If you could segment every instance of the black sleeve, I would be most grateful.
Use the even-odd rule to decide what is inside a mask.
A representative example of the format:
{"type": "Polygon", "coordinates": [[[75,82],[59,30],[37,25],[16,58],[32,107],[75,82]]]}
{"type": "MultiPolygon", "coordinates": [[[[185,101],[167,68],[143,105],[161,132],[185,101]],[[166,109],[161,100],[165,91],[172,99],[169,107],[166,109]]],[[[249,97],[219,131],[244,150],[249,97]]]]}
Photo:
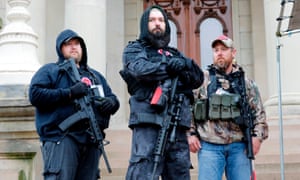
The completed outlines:
{"type": "Polygon", "coordinates": [[[201,86],[204,80],[204,75],[202,69],[192,60],[188,58],[186,58],[187,65],[184,71],[181,73],[180,78],[185,78],[186,83],[190,85],[192,89],[195,89],[201,86]]]}
{"type": "Polygon", "coordinates": [[[140,43],[136,41],[135,42],[129,43],[127,47],[124,49],[123,56],[123,61],[124,69],[126,70],[134,77],[138,80],[145,81],[157,81],[165,79],[169,76],[168,75],[166,71],[166,66],[165,62],[152,62],[148,59],[146,51],[144,46],[140,43]]]}

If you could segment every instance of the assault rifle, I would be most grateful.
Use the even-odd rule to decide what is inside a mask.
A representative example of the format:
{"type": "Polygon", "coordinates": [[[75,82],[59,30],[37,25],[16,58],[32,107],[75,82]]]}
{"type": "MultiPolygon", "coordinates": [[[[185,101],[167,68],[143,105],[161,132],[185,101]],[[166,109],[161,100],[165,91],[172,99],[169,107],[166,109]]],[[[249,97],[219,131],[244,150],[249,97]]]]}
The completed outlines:
{"type": "Polygon", "coordinates": [[[243,132],[244,136],[244,140],[247,146],[247,157],[249,158],[250,162],[250,168],[251,180],[253,177],[252,160],[256,159],[255,158],[253,152],[252,141],[254,125],[253,122],[255,119],[255,113],[251,108],[248,102],[247,98],[245,81],[245,77],[244,72],[242,68],[238,69],[240,70],[235,76],[239,78],[239,82],[237,85],[234,80],[231,85],[235,92],[236,90],[241,96],[240,105],[241,111],[241,115],[239,118],[235,119],[235,123],[238,124],[243,132]]]}
{"type": "Polygon", "coordinates": [[[183,100],[183,94],[179,94],[176,98],[175,94],[178,80],[178,76],[172,80],[171,84],[172,85],[168,88],[172,90],[169,94],[167,102],[165,107],[162,113],[164,118],[162,126],[159,132],[153,155],[154,155],[154,165],[152,174],[151,179],[153,180],[155,176],[156,170],[160,161],[161,158],[164,154],[166,145],[168,141],[168,137],[171,143],[175,143],[175,137],[176,129],[177,125],[180,120],[180,115],[181,107],[183,100]]]}
{"type": "MultiPolygon", "coordinates": [[[[91,100],[92,98],[88,95],[80,98],[76,100],[78,105],[79,111],[72,115],[67,118],[59,124],[59,128],[63,131],[65,131],[70,127],[77,122],[84,119],[88,119],[89,121],[90,127],[88,133],[89,133],[95,138],[94,141],[98,144],[98,148],[102,151],[102,153],[108,172],[110,173],[112,172],[106,153],[104,149],[103,138],[100,127],[99,128],[98,122],[94,113],[91,100]]],[[[68,59],[70,60],[65,60],[60,66],[61,70],[65,71],[73,82],[76,83],[81,81],[79,73],[76,65],[74,59],[68,59]]]]}

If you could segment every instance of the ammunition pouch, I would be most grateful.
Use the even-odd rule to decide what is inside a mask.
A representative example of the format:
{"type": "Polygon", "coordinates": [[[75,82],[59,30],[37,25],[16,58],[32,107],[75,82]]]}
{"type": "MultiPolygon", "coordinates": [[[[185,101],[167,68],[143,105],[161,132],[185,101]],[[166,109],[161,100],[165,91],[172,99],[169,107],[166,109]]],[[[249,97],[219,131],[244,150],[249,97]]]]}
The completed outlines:
{"type": "Polygon", "coordinates": [[[194,103],[193,108],[194,121],[197,122],[202,122],[207,120],[208,119],[207,116],[208,118],[207,111],[207,101],[208,103],[207,99],[198,99],[200,98],[196,99],[194,103]]]}
{"type": "Polygon", "coordinates": [[[236,94],[212,94],[212,95],[209,102],[209,109],[208,113],[210,121],[211,120],[231,120],[240,117],[240,109],[239,107],[240,95],[236,94]]]}
{"type": "Polygon", "coordinates": [[[169,92],[168,92],[170,88],[172,83],[171,79],[167,79],[162,82],[159,82],[159,84],[155,89],[151,98],[150,105],[158,111],[156,112],[160,112],[164,110],[168,102],[168,98],[169,92]]]}
{"type": "Polygon", "coordinates": [[[155,90],[150,102],[151,106],[158,110],[158,111],[162,111],[166,106],[168,100],[166,99],[168,99],[164,92],[163,91],[161,87],[162,86],[158,86],[155,90]]]}

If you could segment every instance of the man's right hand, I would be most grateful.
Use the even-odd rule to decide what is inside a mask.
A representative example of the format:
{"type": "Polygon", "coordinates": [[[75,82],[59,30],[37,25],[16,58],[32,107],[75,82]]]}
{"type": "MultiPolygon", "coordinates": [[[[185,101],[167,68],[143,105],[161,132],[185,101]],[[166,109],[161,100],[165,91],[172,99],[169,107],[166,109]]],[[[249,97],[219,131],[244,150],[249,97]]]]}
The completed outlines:
{"type": "Polygon", "coordinates": [[[72,99],[76,99],[84,96],[88,94],[88,87],[85,83],[81,82],[77,82],[76,84],[70,87],[70,90],[71,94],[70,94],[72,99]]]}
{"type": "Polygon", "coordinates": [[[166,69],[168,73],[172,74],[176,74],[182,71],[186,66],[186,64],[185,59],[179,58],[171,58],[168,62],[167,67],[166,69]]]}
{"type": "Polygon", "coordinates": [[[100,112],[101,113],[105,115],[109,115],[113,114],[117,111],[119,107],[118,103],[115,102],[114,99],[113,99],[109,97],[105,97],[103,98],[97,99],[96,98],[94,102],[98,108],[100,112]]]}
{"type": "Polygon", "coordinates": [[[191,152],[195,153],[201,149],[201,145],[200,141],[197,136],[193,135],[189,136],[188,135],[188,139],[189,147],[191,152]]]}

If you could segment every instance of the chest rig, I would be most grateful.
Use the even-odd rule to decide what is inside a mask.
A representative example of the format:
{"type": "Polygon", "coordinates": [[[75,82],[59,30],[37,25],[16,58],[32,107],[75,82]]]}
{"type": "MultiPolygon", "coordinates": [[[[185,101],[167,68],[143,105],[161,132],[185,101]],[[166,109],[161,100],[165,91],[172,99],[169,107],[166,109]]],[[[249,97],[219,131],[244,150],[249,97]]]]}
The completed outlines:
{"type": "Polygon", "coordinates": [[[194,107],[194,117],[196,121],[217,120],[225,121],[237,119],[241,115],[240,106],[241,96],[240,96],[242,88],[240,82],[242,78],[241,71],[238,71],[228,74],[221,72],[214,67],[209,65],[209,72],[210,82],[207,87],[207,99],[198,99],[194,107]]]}

